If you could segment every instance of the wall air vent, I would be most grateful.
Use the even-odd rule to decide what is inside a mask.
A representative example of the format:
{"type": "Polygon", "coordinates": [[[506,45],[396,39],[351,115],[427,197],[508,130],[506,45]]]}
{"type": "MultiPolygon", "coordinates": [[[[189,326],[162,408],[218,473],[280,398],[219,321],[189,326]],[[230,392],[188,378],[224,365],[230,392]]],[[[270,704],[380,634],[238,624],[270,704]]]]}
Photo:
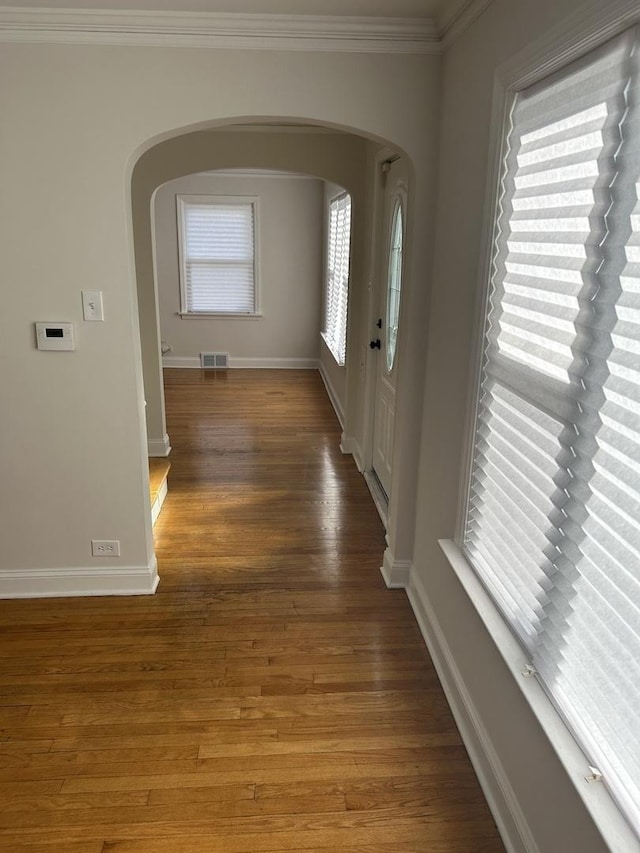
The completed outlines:
{"type": "Polygon", "coordinates": [[[229,367],[229,353],[208,353],[200,352],[201,367],[207,369],[225,369],[229,367]]]}

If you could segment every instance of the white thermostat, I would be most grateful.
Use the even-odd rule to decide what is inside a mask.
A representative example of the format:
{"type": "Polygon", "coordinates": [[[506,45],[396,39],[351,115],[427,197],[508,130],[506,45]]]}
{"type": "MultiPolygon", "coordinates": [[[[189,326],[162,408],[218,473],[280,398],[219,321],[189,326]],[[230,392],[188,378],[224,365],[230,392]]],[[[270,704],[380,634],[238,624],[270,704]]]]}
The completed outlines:
{"type": "Polygon", "coordinates": [[[73,324],[69,322],[60,323],[48,322],[36,322],[36,331],[37,349],[42,350],[67,351],[75,350],[75,346],[73,324]]]}

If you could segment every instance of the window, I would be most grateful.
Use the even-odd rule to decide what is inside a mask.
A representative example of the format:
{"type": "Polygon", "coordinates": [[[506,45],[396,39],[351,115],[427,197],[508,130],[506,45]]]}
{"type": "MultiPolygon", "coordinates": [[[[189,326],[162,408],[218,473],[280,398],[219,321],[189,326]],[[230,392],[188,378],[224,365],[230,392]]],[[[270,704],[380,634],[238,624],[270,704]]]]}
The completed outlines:
{"type": "Polygon", "coordinates": [[[323,337],[338,364],[344,365],[346,356],[347,320],[350,259],[351,209],[351,197],[347,192],[331,200],[329,211],[326,293],[324,327],[323,337]]]}
{"type": "Polygon", "coordinates": [[[209,196],[177,196],[178,210],[181,293],[181,314],[186,315],[257,315],[256,259],[255,244],[257,198],[209,196]]]}
{"type": "Polygon", "coordinates": [[[387,341],[386,352],[387,372],[392,372],[397,345],[402,274],[403,240],[403,223],[402,206],[399,198],[395,205],[392,220],[387,291],[387,341]]]}
{"type": "Polygon", "coordinates": [[[640,436],[640,41],[635,29],[516,98],[510,114],[487,311],[471,475],[463,550],[527,652],[537,676],[636,831],[640,830],[640,436]]]}

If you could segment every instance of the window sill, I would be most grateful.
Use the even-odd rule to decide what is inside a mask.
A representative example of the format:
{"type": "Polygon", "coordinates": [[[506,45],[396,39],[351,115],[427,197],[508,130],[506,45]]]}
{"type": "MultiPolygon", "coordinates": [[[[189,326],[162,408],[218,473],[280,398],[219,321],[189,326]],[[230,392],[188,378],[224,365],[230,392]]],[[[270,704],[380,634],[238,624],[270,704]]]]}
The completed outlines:
{"type": "Polygon", "coordinates": [[[248,313],[229,313],[221,312],[217,313],[195,312],[178,312],[178,316],[182,319],[196,320],[207,319],[232,319],[257,320],[262,319],[264,315],[261,313],[246,314],[248,313]]]}
{"type": "Polygon", "coordinates": [[[460,548],[451,540],[439,540],[440,547],[506,665],[512,675],[598,830],[609,847],[619,853],[631,853],[638,850],[638,838],[610,795],[605,785],[600,782],[589,783],[585,780],[589,773],[588,761],[536,677],[522,675],[529,662],[526,655],[483,585],[467,561],[460,548]]]}
{"type": "Polygon", "coordinates": [[[325,332],[321,332],[321,337],[327,349],[330,353],[337,365],[342,368],[345,368],[347,362],[343,361],[340,361],[338,356],[335,354],[332,343],[328,337],[325,332]]]}

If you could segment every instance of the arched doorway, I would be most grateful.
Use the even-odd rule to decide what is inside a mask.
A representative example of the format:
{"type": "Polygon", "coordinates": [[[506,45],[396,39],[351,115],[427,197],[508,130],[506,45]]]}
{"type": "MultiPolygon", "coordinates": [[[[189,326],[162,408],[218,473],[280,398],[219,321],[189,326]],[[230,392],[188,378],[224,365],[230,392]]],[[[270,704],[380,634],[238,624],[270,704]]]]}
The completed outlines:
{"type": "MultiPolygon", "coordinates": [[[[243,168],[291,171],[313,175],[347,188],[353,199],[352,265],[349,304],[348,353],[345,366],[345,389],[343,451],[352,453],[363,474],[372,467],[372,451],[376,383],[371,381],[377,354],[369,348],[378,312],[378,288],[383,278],[386,264],[379,244],[386,242],[382,220],[386,169],[383,163],[401,157],[403,153],[383,140],[373,139],[353,130],[281,119],[237,121],[186,130],[151,144],[138,158],[132,170],[131,191],[137,286],[149,446],[158,455],[168,452],[170,440],[165,428],[157,289],[154,262],[151,204],[154,193],[164,183],[193,173],[243,168]]],[[[404,549],[408,548],[412,525],[405,525],[413,494],[410,479],[401,474],[407,466],[408,434],[416,445],[415,427],[402,418],[402,405],[392,439],[394,459],[400,459],[389,496],[391,500],[382,513],[391,547],[384,564],[393,566],[394,517],[401,513],[405,521],[404,549]]],[[[396,363],[400,397],[403,393],[405,362],[400,345],[396,363]]],[[[417,390],[416,365],[406,364],[414,409],[417,390]]],[[[411,217],[411,197],[409,192],[407,219],[411,217]]],[[[407,171],[411,172],[410,160],[404,157],[407,171]]],[[[407,239],[406,253],[412,248],[407,239]]],[[[414,461],[417,448],[411,449],[414,461]]]]}

